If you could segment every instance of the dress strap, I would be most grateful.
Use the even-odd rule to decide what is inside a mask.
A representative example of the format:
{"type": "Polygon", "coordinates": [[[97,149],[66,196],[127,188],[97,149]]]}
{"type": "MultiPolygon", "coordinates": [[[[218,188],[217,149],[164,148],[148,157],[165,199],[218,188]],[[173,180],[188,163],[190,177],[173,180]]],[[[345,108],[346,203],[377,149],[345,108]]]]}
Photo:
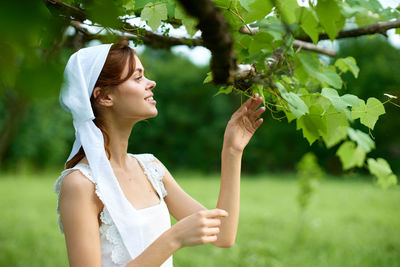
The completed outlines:
{"type": "MultiPolygon", "coordinates": [[[[94,180],[91,174],[90,166],[84,163],[80,163],[78,164],[77,164],[73,167],[62,171],[61,174],[56,181],[54,186],[54,190],[58,197],[57,200],[57,213],[59,214],[59,203],[61,190],[62,184],[66,176],[70,173],[75,170],[79,170],[85,177],[95,184],[94,180]]],[[[61,233],[64,233],[63,228],[61,221],[60,215],[59,215],[58,220],[59,230],[60,228],[61,233]]]]}
{"type": "Polygon", "coordinates": [[[165,173],[164,167],[159,163],[157,161],[156,157],[152,154],[147,153],[145,154],[130,154],[136,158],[142,167],[148,179],[149,179],[153,186],[156,190],[161,199],[165,197],[167,194],[167,192],[162,181],[163,178],[165,173]]]}

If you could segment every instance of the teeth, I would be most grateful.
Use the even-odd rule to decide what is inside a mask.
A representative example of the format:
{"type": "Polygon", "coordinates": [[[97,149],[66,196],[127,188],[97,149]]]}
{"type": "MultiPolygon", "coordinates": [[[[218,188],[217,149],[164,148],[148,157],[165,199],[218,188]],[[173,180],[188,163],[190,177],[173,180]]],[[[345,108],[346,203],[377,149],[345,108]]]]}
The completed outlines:
{"type": "Polygon", "coordinates": [[[148,99],[147,97],[147,101],[150,101],[155,99],[153,97],[149,97],[148,99]]]}

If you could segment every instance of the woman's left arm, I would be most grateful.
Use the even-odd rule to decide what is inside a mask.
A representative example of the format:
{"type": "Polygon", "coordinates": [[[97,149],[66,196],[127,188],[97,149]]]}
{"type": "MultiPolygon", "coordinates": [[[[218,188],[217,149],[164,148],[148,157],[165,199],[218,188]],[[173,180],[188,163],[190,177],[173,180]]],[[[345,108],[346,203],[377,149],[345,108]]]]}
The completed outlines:
{"type": "MultiPolygon", "coordinates": [[[[228,217],[221,219],[221,225],[217,240],[213,244],[220,247],[231,247],[235,241],[238,223],[240,200],[240,182],[241,162],[243,151],[246,146],[257,129],[262,123],[263,119],[258,119],[261,114],[265,111],[265,107],[261,107],[256,111],[257,107],[262,103],[262,99],[256,94],[245,102],[232,116],[227,125],[224,136],[223,148],[221,155],[221,183],[219,196],[217,204],[217,208],[225,210],[229,213],[228,217]]],[[[166,171],[163,180],[168,195],[164,198],[170,212],[178,221],[196,212],[207,209],[185,192],[178,184],[166,168],[166,171]]]]}
{"type": "Polygon", "coordinates": [[[219,197],[217,204],[217,208],[222,209],[228,212],[229,216],[221,219],[220,232],[217,241],[212,244],[221,247],[231,247],[235,242],[238,224],[240,201],[240,186],[241,164],[243,151],[257,129],[262,123],[264,119],[258,119],[261,114],[265,111],[265,107],[257,108],[262,102],[262,98],[255,94],[252,98],[248,99],[232,116],[225,130],[223,146],[221,157],[221,181],[219,197]]]}

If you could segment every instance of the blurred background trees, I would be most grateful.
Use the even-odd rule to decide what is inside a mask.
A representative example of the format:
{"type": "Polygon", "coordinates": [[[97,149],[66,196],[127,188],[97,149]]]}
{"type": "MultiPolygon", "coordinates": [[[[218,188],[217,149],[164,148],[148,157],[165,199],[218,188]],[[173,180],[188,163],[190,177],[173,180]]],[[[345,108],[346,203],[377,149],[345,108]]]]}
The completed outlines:
{"type": "MultiPolygon", "coordinates": [[[[153,152],[171,169],[181,168],[205,171],[218,171],[220,162],[220,152],[225,125],[233,111],[240,105],[241,100],[239,95],[216,95],[217,88],[209,84],[203,85],[203,79],[209,70],[208,66],[196,66],[185,57],[166,50],[147,49],[139,55],[147,69],[149,78],[158,82],[154,92],[158,102],[159,115],[155,118],[135,125],[129,144],[129,150],[135,153],[153,152]],[[182,68],[186,72],[182,75],[182,68]]],[[[29,167],[39,170],[46,168],[61,168],[70,151],[74,137],[71,116],[59,107],[58,96],[60,81],[58,77],[45,83],[46,88],[44,96],[29,98],[23,107],[20,102],[12,103],[15,91],[5,91],[2,95],[0,106],[1,113],[0,120],[2,131],[12,127],[10,121],[18,125],[3,155],[1,169],[15,169],[29,167]]],[[[337,174],[342,170],[334,148],[328,150],[321,144],[316,142],[310,148],[300,131],[296,131],[294,123],[279,122],[266,113],[265,124],[259,130],[245,151],[243,171],[251,173],[267,171],[294,171],[295,165],[306,151],[313,151],[318,157],[319,163],[330,172],[337,174]]],[[[361,70],[359,78],[355,79],[350,74],[344,77],[346,83],[351,92],[364,98],[389,92],[395,95],[400,95],[400,75],[396,74],[400,68],[400,52],[381,36],[367,40],[363,38],[341,41],[339,52],[340,56],[354,55],[361,70]]],[[[382,117],[373,133],[378,147],[373,153],[386,158],[390,162],[395,173],[400,171],[400,135],[398,135],[399,122],[396,118],[399,109],[392,105],[386,105],[388,115],[382,117]]],[[[26,88],[36,88],[34,84],[26,88]]],[[[53,72],[46,68],[44,72],[53,72]]],[[[52,75],[59,77],[59,73],[52,75]]]]}
{"type": "MultiPolygon", "coordinates": [[[[79,43],[79,34],[73,34],[76,30],[69,28],[69,24],[53,16],[42,2],[30,1],[1,3],[0,29],[1,35],[0,44],[0,166],[1,171],[29,168],[35,170],[46,168],[62,169],[65,159],[69,155],[74,137],[71,116],[60,108],[58,101],[58,95],[62,80],[62,73],[67,60],[79,43]]],[[[157,118],[142,122],[135,126],[129,144],[129,150],[133,153],[151,152],[155,154],[171,169],[182,168],[208,172],[219,170],[221,145],[225,126],[232,113],[241,103],[241,96],[232,94],[214,96],[219,88],[202,82],[210,70],[209,66],[196,66],[184,56],[176,55],[167,49],[155,50],[148,47],[139,55],[147,69],[148,76],[157,82],[155,93],[158,103],[159,114],[157,118]]],[[[279,122],[266,113],[264,117],[265,122],[245,151],[243,172],[251,173],[269,171],[293,171],[304,152],[311,151],[317,155],[319,163],[330,172],[336,174],[341,173],[341,163],[335,155],[337,146],[327,150],[322,143],[316,142],[310,147],[300,131],[296,131],[295,123],[279,122]]],[[[338,57],[354,56],[361,71],[357,80],[349,73],[343,75],[346,91],[364,99],[386,93],[400,96],[400,52],[381,36],[339,40],[338,57]]],[[[385,105],[387,114],[380,119],[373,134],[377,148],[370,154],[374,157],[384,157],[389,161],[395,173],[400,171],[400,137],[397,132],[400,125],[396,117],[400,110],[395,105],[385,105]]]]}

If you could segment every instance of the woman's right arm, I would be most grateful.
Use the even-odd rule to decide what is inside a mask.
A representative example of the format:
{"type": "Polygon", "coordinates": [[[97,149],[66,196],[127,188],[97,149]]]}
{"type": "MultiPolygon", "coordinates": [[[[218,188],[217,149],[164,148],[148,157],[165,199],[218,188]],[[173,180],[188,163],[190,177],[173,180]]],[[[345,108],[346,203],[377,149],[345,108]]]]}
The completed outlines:
{"type": "Polygon", "coordinates": [[[221,224],[220,218],[228,215],[226,211],[219,209],[215,209],[213,210],[202,210],[182,219],[158,238],[137,257],[126,266],[129,267],[134,267],[138,266],[143,267],[154,267],[159,266],[169,258],[174,252],[183,247],[188,246],[192,246],[215,242],[217,240],[217,236],[219,232],[219,227],[221,224]]]}
{"type": "MultiPolygon", "coordinates": [[[[60,213],[66,241],[69,262],[71,267],[101,267],[101,251],[98,215],[101,209],[101,202],[95,193],[95,185],[85,177],[78,171],[74,171],[67,175],[64,180],[62,185],[60,199],[60,213]]],[[[228,215],[226,211],[219,209],[212,210],[202,210],[195,213],[180,220],[158,238],[137,257],[125,266],[130,267],[140,266],[145,267],[159,266],[164,262],[176,251],[181,248],[187,246],[192,246],[215,242],[217,239],[221,222],[220,218],[228,215]]]]}
{"type": "Polygon", "coordinates": [[[89,180],[79,171],[73,171],[66,176],[62,184],[59,203],[60,213],[62,223],[65,237],[68,255],[69,263],[71,267],[101,267],[101,253],[100,238],[98,216],[101,206],[101,202],[95,193],[95,185],[89,180]]]}

